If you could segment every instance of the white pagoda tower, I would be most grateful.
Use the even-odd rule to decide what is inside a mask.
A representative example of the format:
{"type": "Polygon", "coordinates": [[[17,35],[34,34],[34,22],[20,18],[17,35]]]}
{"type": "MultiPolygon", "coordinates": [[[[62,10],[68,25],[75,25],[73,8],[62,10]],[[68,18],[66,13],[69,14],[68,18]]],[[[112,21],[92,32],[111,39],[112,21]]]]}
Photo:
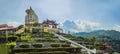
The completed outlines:
{"type": "Polygon", "coordinates": [[[31,6],[30,8],[26,10],[27,15],[25,17],[25,26],[31,26],[35,23],[38,23],[38,17],[32,8],[31,6]]]}

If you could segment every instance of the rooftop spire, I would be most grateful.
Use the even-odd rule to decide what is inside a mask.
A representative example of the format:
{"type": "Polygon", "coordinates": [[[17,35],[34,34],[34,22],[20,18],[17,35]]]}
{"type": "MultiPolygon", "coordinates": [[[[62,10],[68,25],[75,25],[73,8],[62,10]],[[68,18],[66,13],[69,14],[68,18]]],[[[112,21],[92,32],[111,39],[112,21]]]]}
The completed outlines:
{"type": "Polygon", "coordinates": [[[30,11],[32,11],[32,7],[30,5],[30,11]]]}

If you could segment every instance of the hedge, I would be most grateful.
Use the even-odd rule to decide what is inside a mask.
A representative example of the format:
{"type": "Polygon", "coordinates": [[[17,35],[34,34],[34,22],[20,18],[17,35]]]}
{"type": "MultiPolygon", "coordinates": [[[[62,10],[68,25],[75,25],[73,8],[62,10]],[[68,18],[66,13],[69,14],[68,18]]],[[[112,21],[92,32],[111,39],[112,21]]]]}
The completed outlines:
{"type": "Polygon", "coordinates": [[[10,41],[16,41],[17,39],[17,37],[15,36],[11,36],[13,37],[8,37],[8,41],[12,42],[10,41]]]}
{"type": "Polygon", "coordinates": [[[23,44],[19,46],[22,48],[29,48],[31,46],[27,44],[23,44]]]}
{"type": "Polygon", "coordinates": [[[4,37],[0,37],[0,43],[5,43],[6,42],[6,38],[4,37]]]}
{"type": "Polygon", "coordinates": [[[60,46],[65,47],[70,47],[70,44],[63,44],[60,46]]]}
{"type": "Polygon", "coordinates": [[[51,44],[51,47],[60,47],[60,44],[51,44]]]}
{"type": "Polygon", "coordinates": [[[40,48],[44,45],[42,44],[33,44],[32,46],[36,48],[40,48]]]}
{"type": "Polygon", "coordinates": [[[70,42],[66,42],[68,44],[72,44],[70,42]]]}

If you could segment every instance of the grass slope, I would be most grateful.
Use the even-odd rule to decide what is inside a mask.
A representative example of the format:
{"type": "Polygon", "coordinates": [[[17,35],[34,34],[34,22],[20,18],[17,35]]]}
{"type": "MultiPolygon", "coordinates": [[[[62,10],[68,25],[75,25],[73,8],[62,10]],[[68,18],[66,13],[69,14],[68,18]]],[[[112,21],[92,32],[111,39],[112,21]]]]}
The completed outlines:
{"type": "Polygon", "coordinates": [[[0,44],[0,54],[8,54],[8,49],[6,45],[4,44],[0,44]]]}

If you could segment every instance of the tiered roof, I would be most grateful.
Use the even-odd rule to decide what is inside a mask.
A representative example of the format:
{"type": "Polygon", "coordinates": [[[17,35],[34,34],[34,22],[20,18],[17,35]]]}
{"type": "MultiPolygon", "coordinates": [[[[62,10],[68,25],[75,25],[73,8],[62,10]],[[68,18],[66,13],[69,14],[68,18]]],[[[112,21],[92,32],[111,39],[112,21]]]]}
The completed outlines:
{"type": "Polygon", "coordinates": [[[44,23],[41,24],[51,24],[58,25],[54,20],[50,20],[48,19],[42,22],[44,23]]]}

